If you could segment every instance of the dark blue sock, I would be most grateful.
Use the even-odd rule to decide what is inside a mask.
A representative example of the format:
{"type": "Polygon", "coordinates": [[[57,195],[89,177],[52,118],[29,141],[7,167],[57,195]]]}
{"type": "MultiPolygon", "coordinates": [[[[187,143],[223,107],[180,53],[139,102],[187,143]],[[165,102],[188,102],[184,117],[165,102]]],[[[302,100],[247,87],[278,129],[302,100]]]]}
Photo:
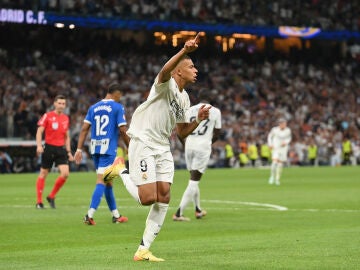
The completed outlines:
{"type": "Polygon", "coordinates": [[[113,191],[113,187],[111,186],[106,186],[105,189],[105,196],[108,206],[110,210],[111,211],[117,209],[117,207],[113,191]]]}
{"type": "Polygon", "coordinates": [[[93,193],[91,202],[90,207],[91,208],[97,209],[101,201],[101,199],[104,193],[105,187],[105,185],[101,184],[97,184],[93,193]]]}

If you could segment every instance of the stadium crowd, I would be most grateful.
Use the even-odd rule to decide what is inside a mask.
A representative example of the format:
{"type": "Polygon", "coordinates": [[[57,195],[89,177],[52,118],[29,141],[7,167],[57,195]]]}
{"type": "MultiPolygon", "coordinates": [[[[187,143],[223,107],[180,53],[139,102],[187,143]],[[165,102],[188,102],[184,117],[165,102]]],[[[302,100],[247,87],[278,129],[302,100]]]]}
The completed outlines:
{"type": "Polygon", "coordinates": [[[319,27],[325,30],[346,30],[358,31],[360,28],[360,5],[359,1],[353,0],[330,0],[326,1],[314,0],[279,0],[275,1],[257,0],[218,0],[214,1],[204,0],[128,0],[124,1],[118,0],[34,0],[30,1],[18,0],[2,0],[2,7],[41,10],[62,13],[81,15],[88,14],[96,16],[108,17],[117,16],[128,19],[155,19],[176,21],[181,20],[211,23],[230,23],[244,25],[269,26],[292,25],[290,26],[319,27]]]}
{"type": "MultiPolygon", "coordinates": [[[[289,122],[289,126],[292,130],[293,139],[290,155],[290,163],[299,165],[307,164],[307,147],[313,139],[318,147],[318,163],[323,164],[330,164],[331,156],[337,153],[341,155],[342,142],[346,138],[350,138],[353,148],[353,154],[359,162],[360,122],[360,90],[359,61],[339,62],[331,66],[309,65],[302,63],[290,63],[288,59],[282,59],[272,62],[247,63],[238,57],[218,56],[207,58],[198,55],[196,61],[199,72],[198,81],[189,91],[193,103],[197,102],[194,90],[204,88],[211,90],[211,103],[222,110],[223,130],[221,140],[214,145],[213,167],[224,167],[225,151],[225,144],[229,143],[234,148],[235,156],[248,150],[246,145],[254,143],[259,147],[266,142],[266,135],[279,116],[285,117],[289,122]]],[[[129,122],[134,110],[146,97],[150,87],[150,82],[159,69],[159,59],[165,59],[165,55],[157,53],[148,54],[137,51],[129,51],[105,57],[97,53],[84,56],[67,51],[62,54],[62,69],[55,68],[53,63],[39,51],[26,55],[26,63],[16,67],[9,65],[9,57],[3,49],[0,59],[0,138],[22,137],[24,139],[34,139],[38,120],[41,114],[50,109],[55,95],[61,93],[69,97],[67,112],[71,118],[71,136],[76,139],[80,130],[83,118],[89,105],[102,98],[109,83],[117,81],[122,85],[125,95],[122,100],[126,110],[129,122]]],[[[174,136],[172,143],[178,167],[183,167],[183,153],[180,142],[174,136]]]]}
{"type": "MultiPolygon", "coordinates": [[[[199,71],[198,81],[189,91],[193,104],[197,103],[196,90],[203,88],[211,90],[211,103],[222,110],[223,132],[220,140],[215,144],[211,163],[212,167],[244,165],[240,157],[248,154],[249,147],[255,145],[260,155],[261,146],[266,144],[266,135],[279,116],[287,118],[293,136],[288,163],[295,165],[314,164],[308,160],[309,145],[317,144],[316,163],[327,165],[337,165],[343,162],[343,143],[350,139],[352,150],[352,163],[360,164],[360,46],[354,41],[348,41],[349,49],[342,58],[323,56],[300,54],[293,57],[274,57],[251,51],[242,54],[220,53],[209,47],[196,54],[195,63],[199,71]],[[226,151],[229,146],[234,154],[230,163],[226,151]]],[[[76,140],[88,106],[102,98],[109,83],[117,81],[122,85],[125,95],[122,100],[129,121],[134,110],[147,96],[151,81],[171,52],[171,47],[144,44],[144,36],[141,41],[129,38],[118,43],[122,33],[114,31],[102,34],[95,30],[84,30],[77,32],[34,30],[30,25],[20,31],[5,27],[1,29],[5,38],[0,47],[0,138],[35,139],[38,118],[51,108],[54,96],[60,93],[68,96],[68,107],[66,112],[71,118],[71,136],[76,140]]],[[[327,1],[310,0],[304,1],[279,0],[270,2],[263,0],[178,1],[160,0],[151,1],[143,0],[37,0],[30,1],[18,0],[2,0],[1,8],[35,9],[70,14],[104,16],[120,16],[124,18],[144,19],[179,20],[209,23],[226,23],[248,25],[276,26],[289,24],[320,27],[324,29],[358,31],[360,24],[360,5],[358,1],[331,0],[327,1]]],[[[184,167],[183,149],[175,134],[172,139],[174,156],[178,167],[184,167]]],[[[34,157],[25,167],[34,168],[38,166],[38,159],[34,157]]]]}

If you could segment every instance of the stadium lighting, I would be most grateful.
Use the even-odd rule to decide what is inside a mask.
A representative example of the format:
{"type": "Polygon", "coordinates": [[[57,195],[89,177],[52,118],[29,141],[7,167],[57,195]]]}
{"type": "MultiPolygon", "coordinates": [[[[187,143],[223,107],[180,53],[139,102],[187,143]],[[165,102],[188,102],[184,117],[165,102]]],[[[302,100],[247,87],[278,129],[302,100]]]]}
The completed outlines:
{"type": "Polygon", "coordinates": [[[222,48],[223,52],[227,52],[228,50],[228,41],[226,37],[225,36],[222,40],[222,48]]]}
{"type": "Polygon", "coordinates": [[[237,38],[250,39],[254,37],[253,35],[247,34],[234,33],[232,36],[235,38],[237,38]]]}
{"type": "Polygon", "coordinates": [[[172,37],[172,45],[173,47],[177,47],[178,45],[178,38],[176,34],[175,33],[172,37]]]}
{"type": "Polygon", "coordinates": [[[58,28],[64,28],[64,24],[62,23],[55,23],[55,27],[58,28]]]}
{"type": "Polygon", "coordinates": [[[300,27],[284,26],[280,26],[278,31],[281,36],[288,37],[294,37],[311,38],[317,35],[321,32],[321,29],[320,28],[308,27],[300,27]]]}
{"type": "Polygon", "coordinates": [[[74,24],[70,24],[69,27],[69,29],[75,29],[75,25],[74,24]]]}

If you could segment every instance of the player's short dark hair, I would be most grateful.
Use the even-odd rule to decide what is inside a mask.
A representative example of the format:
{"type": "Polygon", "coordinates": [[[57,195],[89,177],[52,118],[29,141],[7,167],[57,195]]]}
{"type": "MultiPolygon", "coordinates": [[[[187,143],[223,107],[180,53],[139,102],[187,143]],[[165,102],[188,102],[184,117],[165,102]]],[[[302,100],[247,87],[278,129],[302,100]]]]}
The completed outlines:
{"type": "Polygon", "coordinates": [[[62,99],[66,100],[66,99],[65,95],[59,94],[60,95],[56,95],[54,99],[54,101],[56,101],[60,99],[62,99]]]}
{"type": "Polygon", "coordinates": [[[108,88],[108,93],[112,94],[117,91],[121,92],[122,94],[121,85],[117,83],[112,83],[114,84],[110,84],[108,88]]]}
{"type": "Polygon", "coordinates": [[[189,55],[185,54],[181,57],[181,60],[190,59],[191,61],[191,57],[189,55]]]}
{"type": "Polygon", "coordinates": [[[282,123],[287,122],[286,118],[282,117],[278,118],[277,122],[278,124],[282,123]]]}

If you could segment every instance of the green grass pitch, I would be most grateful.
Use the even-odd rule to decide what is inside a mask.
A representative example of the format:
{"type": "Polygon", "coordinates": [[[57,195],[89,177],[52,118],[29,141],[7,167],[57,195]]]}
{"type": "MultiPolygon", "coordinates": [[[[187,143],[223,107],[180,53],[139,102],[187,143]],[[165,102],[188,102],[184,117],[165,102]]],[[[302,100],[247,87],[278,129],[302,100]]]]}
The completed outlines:
{"type": "MultiPolygon", "coordinates": [[[[95,183],[95,173],[72,173],[68,181],[58,195],[56,201],[57,209],[50,209],[45,200],[46,210],[35,210],[35,183],[37,174],[22,174],[0,175],[0,269],[152,269],[208,269],[307,269],[360,269],[360,167],[284,168],[281,187],[267,185],[269,169],[208,169],[200,183],[202,206],[209,214],[201,220],[195,220],[192,204],[184,213],[193,220],[186,223],[172,221],[171,216],[175,212],[188,181],[188,171],[176,170],[169,211],[161,232],[151,247],[154,254],[167,260],[160,263],[136,262],[132,260],[142,235],[148,207],[140,206],[133,200],[118,180],[113,184],[120,212],[130,218],[127,224],[113,224],[104,197],[95,216],[96,226],[83,225],[82,219],[87,210],[95,183]]],[[[52,172],[47,179],[44,197],[49,193],[57,174],[52,172]]]]}

